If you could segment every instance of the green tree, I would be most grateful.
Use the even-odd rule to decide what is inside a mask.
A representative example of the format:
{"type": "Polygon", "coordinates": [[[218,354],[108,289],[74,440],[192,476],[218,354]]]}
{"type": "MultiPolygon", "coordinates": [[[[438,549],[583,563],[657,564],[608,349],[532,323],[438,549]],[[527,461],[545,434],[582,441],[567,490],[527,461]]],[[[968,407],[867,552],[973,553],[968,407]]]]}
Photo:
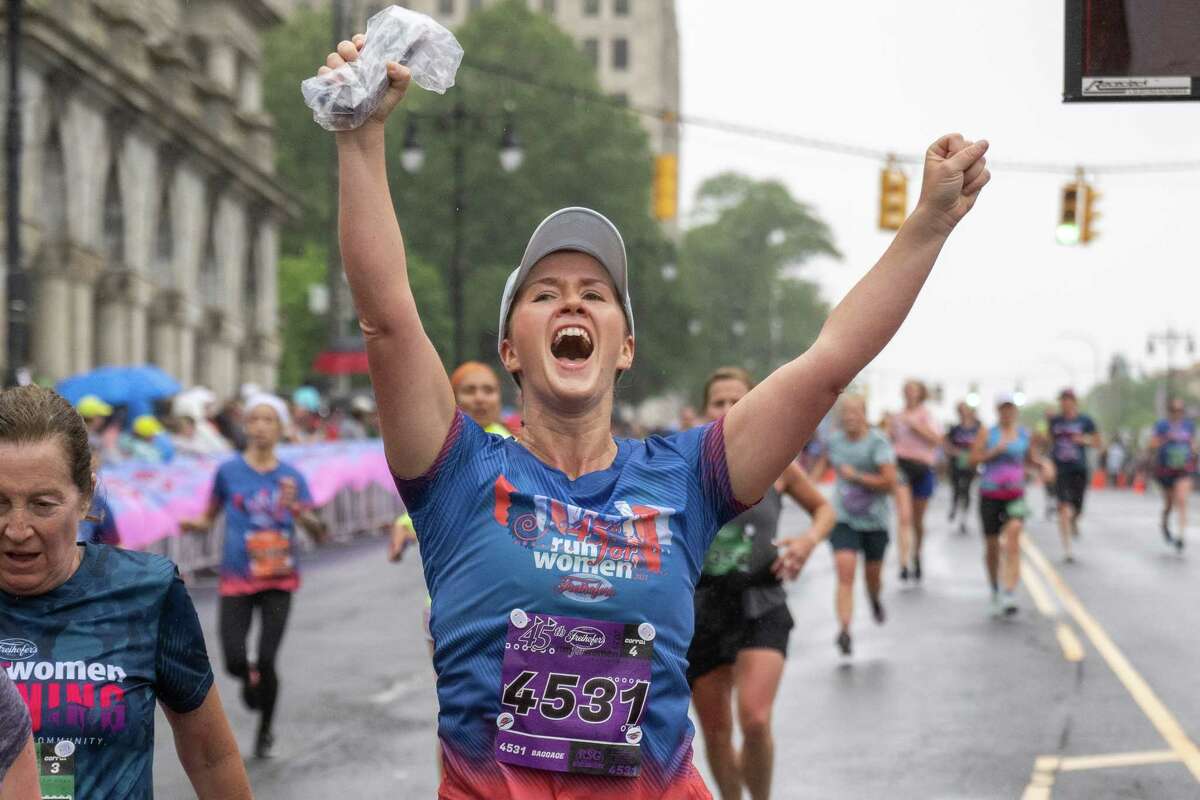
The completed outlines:
{"type": "Polygon", "coordinates": [[[682,282],[689,288],[689,307],[705,310],[684,327],[702,358],[694,359],[685,371],[689,386],[698,386],[709,370],[723,364],[740,365],[760,377],[802,352],[814,341],[830,309],[820,298],[817,285],[797,274],[805,262],[819,253],[839,257],[828,227],[804,204],[794,199],[780,182],[758,181],[736,173],[723,173],[703,182],[696,195],[696,217],[701,222],[687,231],[682,246],[682,282]]]}
{"type": "Polygon", "coordinates": [[[624,236],[628,251],[635,308],[656,309],[655,313],[637,314],[639,348],[634,369],[622,384],[623,395],[634,400],[654,392],[672,349],[668,340],[677,334],[677,320],[657,312],[662,285],[661,268],[671,257],[670,246],[649,212],[652,157],[645,132],[632,112],[602,95],[591,63],[547,16],[530,12],[526,3],[510,0],[475,13],[456,32],[466,54],[457,85],[444,96],[414,90],[389,123],[389,138],[398,153],[408,124],[414,124],[426,156],[422,171],[412,176],[397,168],[391,171],[394,198],[410,248],[437,265],[448,265],[453,244],[455,136],[461,137],[465,160],[462,214],[467,346],[471,356],[495,362],[498,303],[505,278],[518,262],[531,231],[551,211],[567,205],[592,206],[613,220],[624,236]],[[502,169],[499,156],[502,131],[510,122],[525,151],[524,166],[510,174],[502,169]],[[457,106],[465,112],[466,124],[455,129],[451,116],[457,106]]]}
{"type": "MultiPolygon", "coordinates": [[[[525,3],[510,0],[475,13],[455,32],[467,53],[455,87],[442,97],[415,87],[389,122],[389,169],[394,201],[405,236],[410,265],[424,264],[432,274],[412,279],[425,327],[445,360],[451,358],[451,331],[444,274],[451,256],[454,208],[451,112],[460,104],[469,121],[460,131],[465,155],[465,195],[462,209],[468,353],[494,363],[498,307],[504,280],[520,259],[529,234],[548,213],[564,205],[590,205],[613,219],[627,241],[635,308],[640,342],[635,367],[621,385],[622,396],[633,401],[657,392],[685,352],[678,326],[686,317],[679,288],[663,279],[661,268],[674,259],[670,244],[650,215],[651,153],[646,135],[635,114],[602,94],[591,63],[547,16],[530,12],[525,3]],[[408,123],[415,122],[426,157],[423,169],[413,176],[400,169],[400,152],[408,123]],[[510,121],[525,150],[525,164],[513,174],[503,172],[499,160],[500,135],[510,121]]],[[[277,123],[277,172],[305,205],[303,218],[286,228],[284,254],[305,255],[311,245],[328,246],[336,220],[334,153],[330,135],[315,125],[299,96],[299,82],[313,73],[330,49],[330,12],[298,10],[288,23],[267,36],[264,60],[264,101],[277,123]]],[[[285,338],[285,348],[298,350],[288,369],[297,370],[324,335],[319,323],[293,331],[300,339],[285,338]]],[[[308,313],[303,303],[289,312],[301,316],[308,313]]],[[[318,277],[312,261],[305,279],[318,277]]]]}

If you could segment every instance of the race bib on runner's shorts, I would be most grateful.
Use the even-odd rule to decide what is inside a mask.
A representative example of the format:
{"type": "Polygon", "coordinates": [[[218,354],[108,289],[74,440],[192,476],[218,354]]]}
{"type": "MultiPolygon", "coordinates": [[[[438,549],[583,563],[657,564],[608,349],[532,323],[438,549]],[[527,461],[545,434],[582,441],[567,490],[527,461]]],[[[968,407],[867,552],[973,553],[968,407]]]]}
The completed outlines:
{"type": "Polygon", "coordinates": [[[497,717],[496,759],[505,763],[542,770],[635,778],[640,772],[642,731],[640,724],[648,703],[655,629],[648,623],[632,624],[527,612],[514,608],[509,617],[502,668],[501,712],[497,717]]]}

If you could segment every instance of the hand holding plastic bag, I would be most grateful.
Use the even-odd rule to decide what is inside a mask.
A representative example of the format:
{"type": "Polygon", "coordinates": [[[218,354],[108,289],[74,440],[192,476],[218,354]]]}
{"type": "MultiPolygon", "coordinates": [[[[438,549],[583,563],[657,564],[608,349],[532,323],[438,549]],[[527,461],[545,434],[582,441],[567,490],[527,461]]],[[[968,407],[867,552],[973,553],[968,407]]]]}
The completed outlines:
{"type": "Polygon", "coordinates": [[[443,93],[454,84],[456,73],[463,57],[463,49],[452,33],[429,16],[393,5],[375,14],[367,23],[366,41],[355,60],[302,82],[301,89],[305,102],[313,111],[314,122],[333,132],[359,128],[375,112],[389,87],[387,63],[397,62],[408,67],[414,81],[427,90],[443,93]]]}

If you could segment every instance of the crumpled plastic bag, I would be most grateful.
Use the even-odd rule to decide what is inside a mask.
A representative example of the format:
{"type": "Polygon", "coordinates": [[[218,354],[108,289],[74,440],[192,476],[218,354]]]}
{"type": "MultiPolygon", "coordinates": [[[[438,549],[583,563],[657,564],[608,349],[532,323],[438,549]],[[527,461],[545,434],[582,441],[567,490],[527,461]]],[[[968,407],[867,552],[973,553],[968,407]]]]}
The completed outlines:
{"type": "Polygon", "coordinates": [[[357,59],[323,75],[311,77],[302,82],[301,89],[305,102],[313,111],[314,122],[331,131],[351,130],[360,127],[377,108],[388,88],[386,65],[391,60],[409,67],[414,81],[425,89],[442,94],[453,85],[463,56],[463,49],[452,33],[429,16],[394,5],[373,15],[367,23],[366,42],[357,59]]]}

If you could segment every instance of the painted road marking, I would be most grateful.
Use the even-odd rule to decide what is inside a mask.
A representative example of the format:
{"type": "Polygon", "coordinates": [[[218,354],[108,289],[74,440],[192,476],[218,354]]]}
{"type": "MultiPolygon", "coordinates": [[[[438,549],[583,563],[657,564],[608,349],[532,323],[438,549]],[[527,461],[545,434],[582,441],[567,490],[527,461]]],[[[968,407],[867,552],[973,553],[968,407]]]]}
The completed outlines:
{"type": "Polygon", "coordinates": [[[1057,623],[1056,634],[1065,659],[1070,662],[1075,663],[1082,661],[1084,657],[1084,650],[1082,644],[1069,624],[1061,621],[1057,623]]]}
{"type": "Polygon", "coordinates": [[[1176,718],[1165,706],[1100,625],[1086,609],[1064,580],[1057,573],[1039,549],[1028,537],[1023,537],[1021,544],[1026,556],[1038,569],[1055,592],[1061,605],[1070,615],[1168,744],[1193,775],[1200,783],[1200,750],[1188,736],[1176,718]]]}
{"type": "Polygon", "coordinates": [[[1045,585],[1027,559],[1023,559],[1022,572],[1023,581],[1034,602],[1035,606],[1042,615],[1050,619],[1056,618],[1058,611],[1045,585]]]}
{"type": "Polygon", "coordinates": [[[1158,751],[1138,752],[1061,758],[1057,768],[1059,772],[1075,771],[1119,767],[1127,767],[1178,762],[1181,760],[1178,754],[1169,750],[1158,751]]]}
{"type": "Polygon", "coordinates": [[[1021,800],[1052,800],[1052,790],[1058,773],[1110,768],[1129,767],[1180,762],[1180,756],[1173,751],[1138,752],[1071,757],[1043,756],[1037,758],[1030,781],[1022,795],[1021,800]]]}

